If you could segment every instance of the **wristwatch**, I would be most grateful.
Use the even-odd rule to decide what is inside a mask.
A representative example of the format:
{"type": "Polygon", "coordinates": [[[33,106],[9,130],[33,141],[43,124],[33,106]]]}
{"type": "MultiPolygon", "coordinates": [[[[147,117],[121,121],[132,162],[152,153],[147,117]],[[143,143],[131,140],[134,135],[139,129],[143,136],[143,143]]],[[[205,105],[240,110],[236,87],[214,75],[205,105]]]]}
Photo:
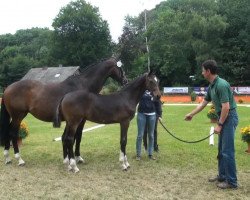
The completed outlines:
{"type": "Polygon", "coordinates": [[[223,123],[218,122],[217,124],[219,124],[217,125],[222,127],[223,125],[223,123]]]}

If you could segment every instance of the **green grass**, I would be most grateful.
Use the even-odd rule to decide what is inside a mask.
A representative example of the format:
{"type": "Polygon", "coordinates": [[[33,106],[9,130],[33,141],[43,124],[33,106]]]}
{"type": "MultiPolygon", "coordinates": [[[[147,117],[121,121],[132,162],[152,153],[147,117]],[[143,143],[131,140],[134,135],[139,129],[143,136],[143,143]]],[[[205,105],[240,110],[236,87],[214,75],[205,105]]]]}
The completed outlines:
{"type": "MultiPolygon", "coordinates": [[[[194,144],[189,144],[183,143],[175,139],[166,132],[159,123],[158,128],[159,135],[158,140],[160,149],[160,153],[156,154],[159,158],[157,162],[159,167],[170,167],[175,169],[188,170],[195,168],[201,170],[206,170],[215,168],[217,162],[216,158],[217,154],[217,135],[215,135],[215,146],[209,146],[209,140],[194,144]]],[[[53,142],[52,140],[63,133],[64,123],[60,129],[53,129],[51,123],[45,123],[38,120],[29,115],[26,120],[28,123],[30,131],[30,135],[23,141],[22,154],[27,161],[35,163],[39,161],[43,164],[50,163],[56,158],[55,164],[61,163],[62,157],[62,151],[61,142],[53,142]],[[29,153],[32,148],[32,154],[29,153]]],[[[115,163],[117,159],[120,148],[120,129],[119,124],[112,124],[92,131],[83,133],[83,137],[81,145],[81,154],[85,157],[88,162],[95,162],[90,165],[95,165],[96,160],[109,159],[106,164],[115,163]]],[[[208,135],[212,125],[206,115],[208,108],[195,116],[191,122],[184,121],[184,116],[195,107],[189,106],[164,106],[163,117],[163,123],[170,131],[180,138],[190,141],[202,139],[208,135]]],[[[238,107],[240,122],[236,132],[236,138],[235,142],[236,150],[237,168],[244,171],[249,169],[250,164],[250,160],[244,152],[247,145],[242,140],[239,132],[240,128],[248,125],[249,115],[250,108],[242,107],[238,107]]],[[[130,161],[135,155],[135,142],[137,134],[136,116],[131,122],[128,133],[127,154],[130,161]]],[[[96,125],[88,121],[85,127],[87,128],[96,125]]],[[[146,161],[146,152],[143,157],[146,161]]]]}
{"type": "MultiPolygon", "coordinates": [[[[142,156],[142,161],[139,162],[135,160],[135,144],[137,133],[136,116],[131,122],[128,133],[127,151],[128,161],[132,167],[126,172],[122,172],[118,159],[120,150],[120,129],[119,124],[106,125],[104,127],[83,133],[83,137],[81,145],[81,155],[86,159],[86,164],[78,165],[80,173],[76,174],[68,173],[62,163],[62,147],[61,142],[54,142],[53,139],[61,135],[63,131],[64,123],[60,129],[52,128],[52,123],[41,122],[30,115],[25,119],[28,124],[30,132],[29,136],[24,140],[21,149],[22,158],[26,161],[26,166],[22,168],[17,167],[15,162],[9,167],[4,166],[4,163],[0,165],[1,174],[0,179],[0,186],[5,192],[0,195],[0,199],[19,199],[24,191],[28,194],[26,199],[140,199],[247,199],[250,192],[250,173],[249,169],[250,163],[250,156],[244,152],[247,146],[244,142],[241,141],[240,128],[249,125],[249,119],[250,107],[238,107],[240,122],[236,132],[236,137],[235,141],[237,168],[240,187],[236,192],[218,190],[215,185],[207,183],[207,178],[217,174],[217,136],[215,136],[215,145],[210,147],[208,140],[195,144],[188,144],[180,142],[169,135],[159,124],[158,129],[159,134],[158,138],[160,152],[155,154],[157,158],[156,162],[148,160],[145,151],[142,156]],[[3,184],[6,180],[10,180],[7,185],[3,184]]],[[[163,122],[172,133],[185,140],[197,140],[206,137],[209,133],[211,125],[212,125],[206,115],[209,107],[194,117],[192,121],[188,122],[184,120],[184,116],[196,106],[176,106],[172,105],[163,107],[163,122]]],[[[86,127],[90,127],[96,124],[87,121],[86,127]]]]}
{"type": "MultiPolygon", "coordinates": [[[[209,146],[208,140],[194,144],[188,144],[180,142],[168,134],[160,125],[158,125],[160,153],[159,166],[166,166],[178,169],[191,169],[195,167],[201,170],[210,169],[214,167],[216,162],[217,148],[217,135],[215,135],[215,146],[209,146]]],[[[58,129],[52,128],[52,123],[41,122],[30,115],[26,118],[30,131],[29,136],[23,141],[22,154],[27,160],[34,160],[34,155],[37,160],[42,160],[43,164],[49,163],[56,158],[60,160],[62,156],[61,149],[61,142],[53,142],[52,140],[56,137],[60,136],[63,132],[64,124],[62,124],[62,128],[58,129]],[[32,154],[30,154],[31,148],[32,150],[32,154]]],[[[206,116],[207,109],[195,116],[191,122],[184,121],[184,116],[194,107],[186,106],[164,106],[163,117],[163,122],[168,129],[178,137],[188,141],[197,140],[206,137],[209,133],[210,127],[214,124],[211,124],[206,116]]],[[[110,162],[112,163],[119,153],[120,143],[120,129],[119,124],[113,124],[84,133],[81,146],[81,151],[83,156],[94,161],[106,156],[110,157],[110,162]]],[[[235,139],[237,163],[239,168],[245,170],[249,169],[250,163],[250,159],[246,159],[244,152],[246,148],[246,143],[242,142],[239,131],[241,127],[248,125],[248,115],[250,108],[240,107],[238,110],[240,118],[240,122],[236,132],[236,141],[235,139]]],[[[135,155],[135,142],[137,133],[136,116],[132,121],[129,128],[128,135],[127,154],[130,159],[135,155]]],[[[85,127],[86,128],[96,125],[88,121],[85,127]]]]}

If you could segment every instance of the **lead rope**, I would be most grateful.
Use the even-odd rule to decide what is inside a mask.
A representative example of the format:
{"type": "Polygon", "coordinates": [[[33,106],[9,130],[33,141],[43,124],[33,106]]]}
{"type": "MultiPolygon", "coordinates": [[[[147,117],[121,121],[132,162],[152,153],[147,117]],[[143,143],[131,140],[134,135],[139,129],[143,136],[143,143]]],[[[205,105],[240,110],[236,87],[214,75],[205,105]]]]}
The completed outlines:
{"type": "Polygon", "coordinates": [[[197,143],[203,141],[207,139],[215,133],[212,133],[208,136],[202,139],[194,141],[189,141],[183,140],[177,137],[170,132],[165,126],[162,122],[161,120],[160,123],[165,130],[173,137],[178,140],[185,143],[197,143]]]}

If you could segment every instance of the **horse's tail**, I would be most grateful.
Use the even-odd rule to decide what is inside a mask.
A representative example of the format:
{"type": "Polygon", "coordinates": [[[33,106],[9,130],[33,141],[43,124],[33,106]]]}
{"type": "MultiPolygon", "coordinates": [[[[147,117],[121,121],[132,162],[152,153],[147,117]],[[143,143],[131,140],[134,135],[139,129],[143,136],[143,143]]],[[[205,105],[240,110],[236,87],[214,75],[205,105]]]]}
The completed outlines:
{"type": "Polygon", "coordinates": [[[3,146],[4,146],[6,142],[9,138],[9,134],[10,120],[10,116],[7,110],[4,102],[4,98],[2,98],[1,106],[0,119],[0,145],[3,146]]]}
{"type": "Polygon", "coordinates": [[[63,99],[63,97],[58,104],[56,110],[53,122],[53,127],[58,128],[60,128],[62,119],[61,107],[61,103],[63,99]]]}

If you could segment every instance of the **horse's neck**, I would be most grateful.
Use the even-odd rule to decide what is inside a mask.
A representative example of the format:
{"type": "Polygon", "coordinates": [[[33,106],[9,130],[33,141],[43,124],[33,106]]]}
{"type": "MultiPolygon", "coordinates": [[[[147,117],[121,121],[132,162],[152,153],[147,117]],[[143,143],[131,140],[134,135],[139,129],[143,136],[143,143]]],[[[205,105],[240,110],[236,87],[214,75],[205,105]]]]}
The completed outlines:
{"type": "Polygon", "coordinates": [[[104,67],[107,69],[103,69],[98,72],[95,76],[91,76],[88,80],[89,80],[88,84],[91,89],[92,93],[93,92],[99,93],[103,87],[106,81],[111,74],[111,68],[109,67],[104,67]]]}
{"type": "Polygon", "coordinates": [[[126,93],[128,94],[129,100],[133,102],[136,106],[137,105],[141,98],[143,94],[146,89],[146,77],[145,75],[139,78],[125,89],[126,93]]]}
{"type": "Polygon", "coordinates": [[[66,84],[72,85],[78,89],[87,89],[92,92],[95,93],[99,93],[101,90],[105,82],[109,76],[111,71],[110,68],[106,67],[104,68],[100,67],[92,70],[88,70],[86,73],[84,72],[71,78],[71,79],[66,80],[66,84]]]}

